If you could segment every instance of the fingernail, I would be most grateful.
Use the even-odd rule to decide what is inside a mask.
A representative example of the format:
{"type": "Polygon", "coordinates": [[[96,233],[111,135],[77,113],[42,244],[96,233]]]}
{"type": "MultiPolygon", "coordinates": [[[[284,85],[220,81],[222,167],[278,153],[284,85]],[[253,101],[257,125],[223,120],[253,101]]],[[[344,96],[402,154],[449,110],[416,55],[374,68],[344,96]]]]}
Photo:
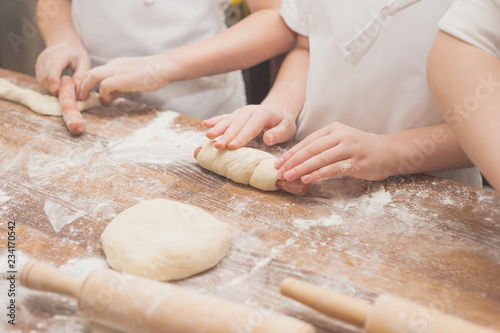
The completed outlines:
{"type": "Polygon", "coordinates": [[[275,167],[279,168],[284,164],[285,160],[281,157],[279,157],[275,162],[275,164],[274,162],[275,167]]]}
{"type": "Polygon", "coordinates": [[[275,141],[275,136],[272,134],[270,133],[267,135],[268,139],[268,145],[274,145],[274,144],[276,140],[275,141]]]}
{"type": "Polygon", "coordinates": [[[237,139],[235,139],[231,141],[228,145],[228,146],[233,147],[234,147],[234,148],[238,146],[239,142],[239,140],[237,139]]]}
{"type": "Polygon", "coordinates": [[[296,174],[295,171],[296,170],[291,169],[293,170],[290,170],[284,173],[284,177],[286,180],[290,180],[294,178],[296,174]]]}
{"type": "Polygon", "coordinates": [[[306,175],[302,177],[301,176],[301,181],[306,184],[310,183],[312,179],[312,176],[310,175],[306,175]]]}
{"type": "Polygon", "coordinates": [[[51,91],[54,92],[57,90],[57,84],[52,84],[50,87],[51,91]]]}
{"type": "Polygon", "coordinates": [[[285,171],[284,169],[280,168],[277,173],[277,177],[280,179],[283,179],[283,175],[285,171]]]}

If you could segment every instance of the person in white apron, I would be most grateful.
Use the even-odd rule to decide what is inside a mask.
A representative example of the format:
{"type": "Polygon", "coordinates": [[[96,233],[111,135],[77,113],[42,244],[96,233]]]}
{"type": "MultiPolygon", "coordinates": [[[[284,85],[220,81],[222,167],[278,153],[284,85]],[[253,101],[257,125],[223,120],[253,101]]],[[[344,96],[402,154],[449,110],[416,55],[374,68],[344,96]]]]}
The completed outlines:
{"type": "Polygon", "coordinates": [[[464,150],[496,190],[500,190],[500,26],[500,0],[457,0],[438,24],[439,30],[428,58],[428,82],[446,120],[454,132],[464,150]]]}
{"type": "Polygon", "coordinates": [[[284,0],[280,13],[290,28],[298,33],[297,47],[290,52],[269,95],[260,107],[248,106],[229,115],[216,117],[203,122],[206,127],[214,127],[206,133],[209,138],[221,136],[217,147],[234,149],[243,145],[264,130],[263,138],[268,145],[288,140],[295,134],[295,140],[302,140],[299,144],[281,156],[276,163],[279,177],[291,181],[298,179],[310,183],[326,177],[350,176],[370,180],[379,180],[395,174],[427,173],[462,168],[469,169],[440,172],[435,175],[482,187],[481,174],[472,165],[443,119],[427,85],[426,74],[426,59],[437,30],[437,23],[451,5],[453,0],[284,0]]]}
{"type": "MultiPolygon", "coordinates": [[[[36,65],[38,81],[53,93],[57,94],[60,73],[68,64],[75,70],[74,79],[77,84],[80,97],[87,95],[92,88],[103,80],[101,89],[114,85],[114,92],[104,89],[103,100],[108,102],[124,93],[142,92],[132,95],[133,99],[164,109],[174,110],[193,117],[204,118],[230,111],[246,104],[244,85],[240,71],[228,72],[232,70],[250,66],[266,59],[272,55],[261,53],[243,63],[236,61],[247,50],[240,50],[231,54],[225,50],[220,50],[219,61],[226,64],[217,68],[201,54],[194,59],[189,52],[184,58],[190,58],[196,70],[194,74],[181,72],[171,79],[160,72],[165,67],[173,67],[168,63],[159,65],[156,61],[162,54],[173,52],[183,46],[195,44],[214,37],[226,30],[224,19],[224,9],[228,4],[229,0],[187,0],[183,1],[165,0],[74,0],[69,4],[57,2],[58,9],[50,11],[50,5],[54,0],[40,0],[38,4],[38,15],[54,12],[46,24],[40,26],[42,34],[48,46],[40,55],[36,65]],[[117,77],[116,69],[131,75],[129,77],[117,77]],[[84,81],[88,83],[83,92],[81,85],[84,81]],[[229,73],[206,76],[206,72],[213,74],[225,72],[229,73]],[[101,66],[89,72],[90,67],[101,66]],[[142,70],[142,77],[137,77],[142,70]],[[182,80],[188,75],[189,80],[182,80]]],[[[273,51],[278,54],[291,47],[294,40],[293,33],[281,30],[283,42],[275,43],[273,51]]],[[[247,37],[250,33],[242,34],[240,29],[225,40],[229,45],[247,37]]],[[[275,8],[273,17],[279,17],[277,10],[281,1],[275,0],[268,3],[268,8],[275,8]]],[[[266,27],[275,25],[274,19],[260,23],[266,27]]],[[[273,38],[262,41],[273,43],[273,38]]],[[[182,54],[177,54],[177,58],[183,58],[182,54]]],[[[224,40],[213,45],[220,45],[224,40]]]]}

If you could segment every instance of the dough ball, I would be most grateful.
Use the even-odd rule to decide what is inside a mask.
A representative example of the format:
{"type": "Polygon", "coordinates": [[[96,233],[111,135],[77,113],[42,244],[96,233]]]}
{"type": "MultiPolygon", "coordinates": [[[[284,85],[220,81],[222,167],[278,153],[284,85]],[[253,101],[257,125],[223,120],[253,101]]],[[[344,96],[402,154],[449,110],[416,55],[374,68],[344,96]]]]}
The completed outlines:
{"type": "Polygon", "coordinates": [[[198,207],[164,199],[155,199],[140,203],[127,209],[115,217],[109,224],[101,235],[101,241],[109,266],[117,270],[156,280],[164,281],[182,279],[204,271],[218,264],[221,259],[227,254],[231,243],[231,232],[228,224],[220,221],[198,207]]]}
{"type": "Polygon", "coordinates": [[[227,149],[223,150],[219,150],[214,147],[215,141],[212,140],[203,142],[202,148],[197,157],[199,164],[204,168],[226,177],[234,181],[245,185],[249,185],[265,191],[273,191],[277,190],[276,183],[278,179],[277,174],[278,170],[273,166],[277,158],[271,154],[261,150],[245,147],[232,150],[227,149]]]}

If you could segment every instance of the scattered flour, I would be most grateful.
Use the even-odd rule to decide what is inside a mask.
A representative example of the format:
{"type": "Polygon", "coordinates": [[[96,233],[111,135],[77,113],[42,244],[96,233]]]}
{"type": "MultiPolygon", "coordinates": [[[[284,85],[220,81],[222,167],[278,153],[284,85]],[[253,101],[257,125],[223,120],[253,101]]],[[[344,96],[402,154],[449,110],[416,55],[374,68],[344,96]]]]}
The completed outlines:
{"type": "Polygon", "coordinates": [[[343,197],[331,200],[335,208],[339,208],[340,212],[334,212],[329,216],[314,219],[300,218],[293,219],[292,224],[300,231],[305,231],[312,228],[323,227],[329,227],[342,225],[346,222],[341,216],[347,212],[352,213],[356,213],[365,218],[369,218],[371,216],[384,214],[384,207],[392,202],[392,197],[390,193],[382,189],[375,192],[365,194],[361,196],[353,198],[349,198],[343,197]]]}
{"type": "Polygon", "coordinates": [[[294,246],[295,242],[294,238],[289,238],[283,244],[273,247],[269,250],[270,254],[264,257],[260,257],[255,263],[248,273],[239,276],[233,279],[226,284],[217,286],[218,290],[224,289],[238,285],[240,285],[247,279],[254,275],[264,267],[265,267],[280,255],[288,247],[294,246]]]}
{"type": "Polygon", "coordinates": [[[66,225],[71,223],[75,220],[85,215],[85,213],[81,211],[75,211],[48,200],[45,202],[44,209],[45,213],[51,224],[55,232],[59,233],[62,228],[66,225]]]}
{"type": "Polygon", "coordinates": [[[83,278],[87,276],[93,271],[97,269],[108,268],[108,266],[104,258],[89,257],[87,258],[73,258],[69,260],[63,265],[58,268],[60,270],[73,276],[83,278]]]}
{"type": "Polygon", "coordinates": [[[343,164],[341,167],[341,171],[344,173],[350,170],[352,166],[351,164],[347,163],[343,164]]]}
{"type": "Polygon", "coordinates": [[[157,118],[152,121],[149,125],[136,131],[130,136],[119,141],[110,144],[110,149],[112,156],[116,159],[127,162],[140,163],[167,164],[176,161],[180,159],[191,158],[195,148],[201,144],[205,137],[203,132],[187,131],[179,130],[171,128],[175,120],[179,114],[172,111],[166,111],[158,114],[157,118]]]}
{"type": "Polygon", "coordinates": [[[13,198],[9,196],[7,196],[7,193],[0,189],[0,204],[2,204],[10,200],[11,199],[13,198]]]}
{"type": "Polygon", "coordinates": [[[312,227],[328,227],[333,226],[340,225],[344,223],[343,219],[340,216],[336,215],[332,215],[327,217],[319,219],[312,220],[310,219],[296,219],[292,221],[292,224],[298,229],[302,231],[308,230],[312,227]]]}

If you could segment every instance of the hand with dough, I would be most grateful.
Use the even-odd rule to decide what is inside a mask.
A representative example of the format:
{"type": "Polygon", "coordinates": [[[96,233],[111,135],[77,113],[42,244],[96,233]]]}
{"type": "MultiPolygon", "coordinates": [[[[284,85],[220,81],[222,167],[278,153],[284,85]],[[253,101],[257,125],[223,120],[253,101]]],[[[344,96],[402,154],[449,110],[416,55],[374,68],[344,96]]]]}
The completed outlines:
{"type": "Polygon", "coordinates": [[[263,133],[263,141],[268,145],[272,145],[284,142],[292,138],[296,131],[296,116],[286,110],[285,106],[278,104],[273,104],[269,105],[264,103],[260,105],[248,105],[236,110],[232,113],[213,117],[202,122],[203,127],[211,129],[205,135],[210,139],[215,139],[220,137],[215,144],[216,149],[235,149],[243,147],[254,138],[263,133]]]}
{"type": "Polygon", "coordinates": [[[202,147],[198,147],[194,152],[194,156],[202,167],[239,183],[246,185],[250,185],[264,191],[276,191],[280,188],[291,193],[299,195],[304,195],[308,193],[310,189],[310,185],[302,183],[300,180],[293,182],[288,182],[283,180],[279,180],[277,176],[277,170],[274,165],[277,158],[267,152],[256,149],[245,147],[233,150],[226,149],[222,150],[216,149],[213,145],[217,142],[212,140],[207,140],[202,147]]]}
{"type": "Polygon", "coordinates": [[[279,169],[277,175],[281,180],[294,181],[299,179],[306,184],[314,183],[324,178],[348,176],[368,180],[381,180],[398,173],[396,169],[399,163],[392,149],[394,142],[389,136],[373,134],[361,131],[341,123],[333,123],[311,134],[284,154],[276,161],[275,166],[279,169]]]}
{"type": "MultiPolygon", "coordinates": [[[[57,14],[50,18],[50,24],[44,24],[40,31],[47,47],[40,54],[37,59],[35,66],[37,80],[42,87],[49,91],[54,95],[58,95],[60,87],[60,78],[64,69],[68,67],[74,72],[73,77],[74,83],[77,85],[85,72],[91,68],[91,61],[88,53],[75,30],[71,16],[71,1],[61,1],[57,3],[58,8],[57,14]]],[[[37,11],[43,11],[45,6],[49,6],[46,0],[37,2],[37,11]]]]}

